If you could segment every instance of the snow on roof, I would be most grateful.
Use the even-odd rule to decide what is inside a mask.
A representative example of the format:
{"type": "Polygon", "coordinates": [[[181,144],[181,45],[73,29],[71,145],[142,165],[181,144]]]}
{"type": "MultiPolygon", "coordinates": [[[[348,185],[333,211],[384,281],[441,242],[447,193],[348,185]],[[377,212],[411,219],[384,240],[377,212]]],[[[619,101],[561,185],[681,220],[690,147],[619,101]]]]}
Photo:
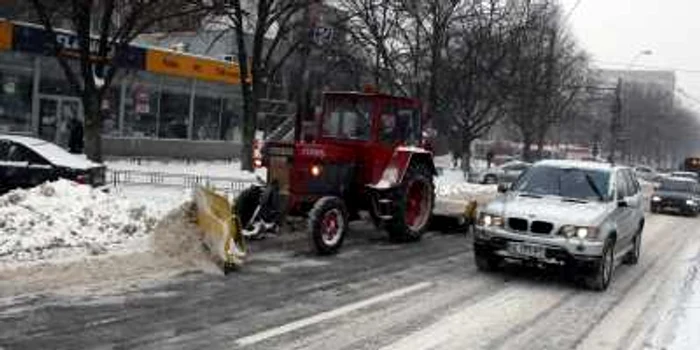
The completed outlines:
{"type": "Polygon", "coordinates": [[[684,171],[676,171],[671,173],[672,176],[676,175],[679,176],[689,176],[698,177],[698,174],[694,172],[684,171]]]}
{"type": "Polygon", "coordinates": [[[696,183],[697,181],[693,179],[687,177],[675,176],[668,176],[670,177],[665,177],[662,181],[682,182],[696,183]]]}
{"type": "Polygon", "coordinates": [[[533,166],[545,166],[561,168],[578,168],[594,170],[612,170],[618,168],[625,168],[620,166],[615,166],[609,163],[596,162],[592,161],[570,160],[545,160],[537,162],[533,166]]]}
{"type": "Polygon", "coordinates": [[[67,167],[77,169],[86,169],[100,166],[100,164],[95,163],[81,156],[75,155],[68,152],[62,148],[52,143],[39,139],[27,136],[11,135],[0,135],[0,140],[6,140],[15,142],[23,145],[37,153],[45,158],[54,165],[62,167],[67,167]]]}

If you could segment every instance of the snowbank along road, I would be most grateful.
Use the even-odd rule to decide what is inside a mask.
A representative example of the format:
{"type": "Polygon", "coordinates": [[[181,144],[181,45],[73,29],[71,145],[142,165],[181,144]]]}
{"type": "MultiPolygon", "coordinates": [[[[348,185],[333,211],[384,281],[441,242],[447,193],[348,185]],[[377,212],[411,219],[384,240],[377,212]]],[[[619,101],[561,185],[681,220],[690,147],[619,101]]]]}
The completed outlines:
{"type": "Polygon", "coordinates": [[[561,272],[511,266],[495,274],[478,273],[473,263],[470,236],[429,234],[418,244],[393,245],[367,226],[355,226],[344,250],[335,257],[319,258],[309,253],[303,238],[286,240],[278,247],[260,246],[271,242],[253,243],[253,259],[242,271],[228,276],[186,272],[160,284],[138,285],[123,291],[24,294],[0,298],[0,347],[7,349],[67,349],[92,348],[167,349],[552,349],[694,349],[680,329],[699,329],[687,324],[693,304],[686,301],[693,288],[697,288],[696,272],[700,264],[700,230],[695,219],[671,216],[648,215],[641,260],[637,266],[619,265],[609,291],[602,293],[581,290],[561,272]]]}

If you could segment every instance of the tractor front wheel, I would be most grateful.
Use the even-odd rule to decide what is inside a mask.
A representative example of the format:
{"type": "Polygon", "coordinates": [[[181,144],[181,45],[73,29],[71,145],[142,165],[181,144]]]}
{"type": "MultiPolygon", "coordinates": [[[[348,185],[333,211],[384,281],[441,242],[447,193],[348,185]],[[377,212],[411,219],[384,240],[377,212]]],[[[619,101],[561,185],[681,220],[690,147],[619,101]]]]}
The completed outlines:
{"type": "Polygon", "coordinates": [[[410,167],[407,171],[397,194],[394,198],[395,207],[396,209],[393,214],[393,218],[386,223],[386,229],[391,240],[402,242],[419,240],[422,235],[428,226],[432,213],[434,205],[434,185],[432,179],[432,174],[429,169],[421,164],[417,164],[410,167]]]}
{"type": "Polygon", "coordinates": [[[326,255],[336,253],[341,247],[346,234],[348,230],[348,213],[345,204],[340,198],[330,196],[319,199],[314,205],[309,214],[309,221],[308,225],[310,232],[311,244],[318,255],[326,255]]]}
{"type": "Polygon", "coordinates": [[[251,186],[240,193],[235,200],[235,213],[239,219],[240,223],[241,223],[244,236],[249,237],[256,237],[262,234],[262,226],[259,222],[254,224],[250,222],[253,217],[259,209],[262,192],[262,188],[257,186],[251,186]]]}

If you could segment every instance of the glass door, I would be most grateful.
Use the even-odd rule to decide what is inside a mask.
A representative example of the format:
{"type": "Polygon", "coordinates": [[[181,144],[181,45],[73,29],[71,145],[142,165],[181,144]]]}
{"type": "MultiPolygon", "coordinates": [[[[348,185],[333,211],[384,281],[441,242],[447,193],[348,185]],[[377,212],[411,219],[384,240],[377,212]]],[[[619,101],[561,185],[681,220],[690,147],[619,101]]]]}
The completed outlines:
{"type": "Polygon", "coordinates": [[[57,121],[60,102],[58,98],[52,97],[40,97],[39,104],[39,137],[50,142],[55,142],[57,133],[57,121]]]}
{"type": "Polygon", "coordinates": [[[63,96],[41,96],[39,107],[40,120],[39,127],[39,136],[43,139],[55,143],[64,148],[68,147],[69,140],[72,126],[80,125],[84,122],[82,104],[79,98],[63,96]],[[75,123],[71,121],[78,121],[79,123],[75,123]]]}

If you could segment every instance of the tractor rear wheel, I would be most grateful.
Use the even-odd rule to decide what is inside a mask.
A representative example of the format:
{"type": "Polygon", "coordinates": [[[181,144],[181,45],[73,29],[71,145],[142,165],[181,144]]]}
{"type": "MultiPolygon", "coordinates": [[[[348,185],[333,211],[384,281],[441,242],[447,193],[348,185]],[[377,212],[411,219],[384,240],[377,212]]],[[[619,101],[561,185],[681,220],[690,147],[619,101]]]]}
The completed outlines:
{"type": "Polygon", "coordinates": [[[262,233],[262,225],[249,222],[258,208],[260,204],[262,192],[262,188],[258,186],[252,186],[241,192],[235,200],[235,213],[239,219],[245,236],[252,237],[256,237],[262,233]]]}
{"type": "Polygon", "coordinates": [[[395,208],[392,219],[388,220],[385,226],[391,240],[400,242],[413,241],[419,240],[424,232],[427,228],[432,214],[435,199],[433,178],[430,170],[425,164],[415,163],[407,169],[397,194],[394,198],[395,208]]]}
{"type": "Polygon", "coordinates": [[[330,196],[319,199],[315,204],[309,214],[309,226],[311,243],[317,254],[322,255],[326,255],[336,253],[341,247],[346,234],[348,230],[348,213],[345,204],[340,198],[330,196]]]}

